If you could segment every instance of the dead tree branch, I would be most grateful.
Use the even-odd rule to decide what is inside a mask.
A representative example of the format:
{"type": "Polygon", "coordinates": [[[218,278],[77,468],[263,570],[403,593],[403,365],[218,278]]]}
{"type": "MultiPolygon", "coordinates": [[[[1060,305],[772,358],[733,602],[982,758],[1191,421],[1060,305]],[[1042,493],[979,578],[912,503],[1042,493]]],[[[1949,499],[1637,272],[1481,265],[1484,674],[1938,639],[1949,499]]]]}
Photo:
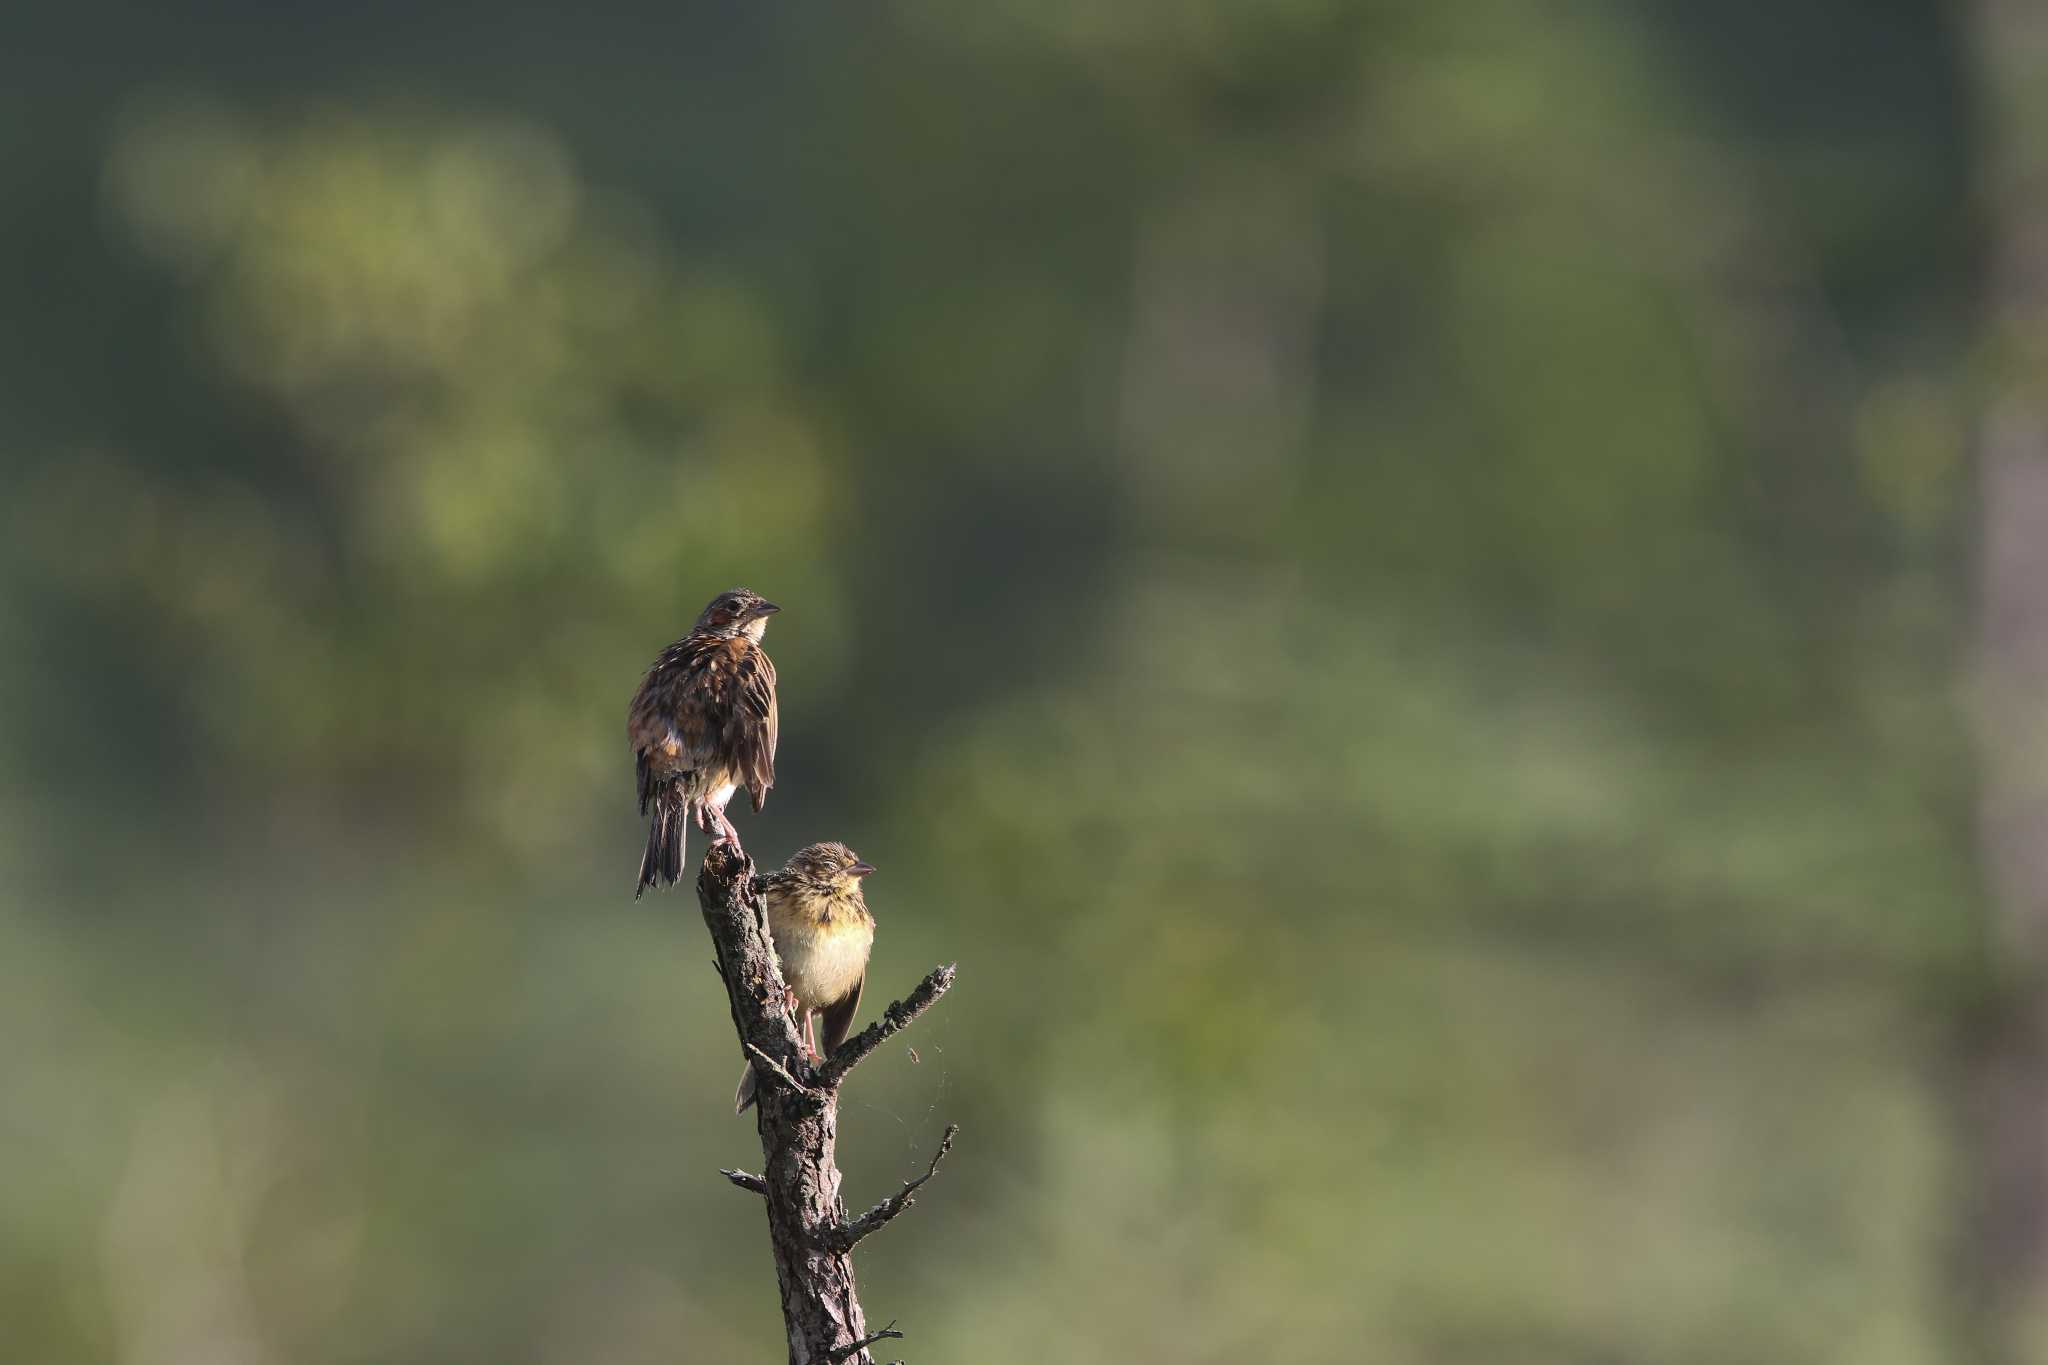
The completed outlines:
{"type": "Polygon", "coordinates": [[[937,968],[907,997],[818,1068],[809,1063],[790,1010],[750,861],[732,845],[720,844],[707,852],[696,888],[744,1059],[757,1068],[756,1121],[766,1165],[759,1176],[731,1168],[720,1172],[735,1186],[763,1195],[783,1307],[790,1365],[873,1365],[872,1342],[901,1336],[892,1325],[872,1335],[866,1328],[849,1253],[855,1242],[901,1212],[950,1149],[957,1127],[950,1127],[927,1173],[856,1220],[848,1219],[836,1159],[838,1088],[854,1065],[921,1014],[953,983],[954,967],[937,968]]]}
{"type": "Polygon", "coordinates": [[[719,1173],[740,1189],[765,1196],[767,1192],[767,1186],[761,1177],[741,1170],[729,1168],[721,1168],[719,1173]]]}
{"type": "Polygon", "coordinates": [[[823,1087],[836,1089],[856,1065],[916,1019],[950,988],[956,976],[956,965],[948,964],[933,969],[907,997],[888,1006],[882,1017],[839,1047],[820,1069],[819,1078],[823,1087]]]}
{"type": "Polygon", "coordinates": [[[796,1094],[809,1098],[817,1098],[818,1092],[795,1078],[781,1063],[758,1046],[752,1043],[746,1043],[746,1050],[754,1055],[758,1062],[764,1065],[796,1094]]]}
{"type": "Polygon", "coordinates": [[[901,1191],[882,1200],[856,1219],[821,1231],[827,1247],[841,1251],[849,1251],[867,1236],[876,1231],[914,1204],[916,1191],[934,1177],[940,1164],[949,1153],[959,1129],[957,1123],[947,1126],[940,1146],[923,1176],[905,1183],[901,1191]]]}
{"type": "Polygon", "coordinates": [[[833,1356],[833,1361],[841,1361],[867,1346],[884,1339],[903,1339],[905,1333],[895,1330],[895,1320],[892,1319],[888,1326],[862,1338],[857,1342],[841,1348],[833,1356]]]}

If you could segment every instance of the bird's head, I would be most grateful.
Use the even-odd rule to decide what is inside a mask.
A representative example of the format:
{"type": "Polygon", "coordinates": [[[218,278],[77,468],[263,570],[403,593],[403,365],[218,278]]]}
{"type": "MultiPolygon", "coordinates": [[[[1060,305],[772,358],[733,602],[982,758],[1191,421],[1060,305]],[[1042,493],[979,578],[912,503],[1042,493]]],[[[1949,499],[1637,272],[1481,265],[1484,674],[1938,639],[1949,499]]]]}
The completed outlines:
{"type": "Polygon", "coordinates": [[[840,842],[820,842],[805,847],[791,857],[784,869],[785,874],[806,883],[819,893],[838,896],[858,894],[861,880],[877,870],[840,842]]]}
{"type": "Polygon", "coordinates": [[[758,643],[765,632],[767,617],[779,611],[779,607],[746,588],[734,588],[713,598],[698,619],[693,633],[706,633],[729,638],[742,634],[758,643]]]}

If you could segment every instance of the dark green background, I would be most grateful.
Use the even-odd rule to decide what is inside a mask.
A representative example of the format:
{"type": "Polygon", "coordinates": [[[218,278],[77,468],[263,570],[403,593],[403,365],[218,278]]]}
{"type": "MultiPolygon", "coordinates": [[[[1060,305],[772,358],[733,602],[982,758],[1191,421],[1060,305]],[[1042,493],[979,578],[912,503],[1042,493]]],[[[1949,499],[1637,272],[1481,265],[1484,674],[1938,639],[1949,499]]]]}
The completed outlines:
{"type": "Polygon", "coordinates": [[[841,1155],[857,1206],[917,1172],[949,1120],[961,1146],[917,1210],[859,1254],[869,1317],[899,1320],[913,1362],[1355,1361],[1402,1365],[1946,1361],[1959,1340],[1953,1042],[1983,972],[1964,674],[1983,105],[1958,10],[1922,4],[936,3],[875,5],[130,7],[17,15],[0,72],[0,1356],[26,1362],[649,1362],[777,1359],[777,1301],[759,1208],[714,1173],[759,1156],[727,1102],[740,1065],[692,899],[629,896],[639,847],[623,709],[643,667],[716,590],[742,582],[786,606],[767,641],[783,675],[780,786],[737,825],[758,860],[838,837],[880,866],[870,1010],[957,959],[956,992],[850,1086],[841,1155]]]}

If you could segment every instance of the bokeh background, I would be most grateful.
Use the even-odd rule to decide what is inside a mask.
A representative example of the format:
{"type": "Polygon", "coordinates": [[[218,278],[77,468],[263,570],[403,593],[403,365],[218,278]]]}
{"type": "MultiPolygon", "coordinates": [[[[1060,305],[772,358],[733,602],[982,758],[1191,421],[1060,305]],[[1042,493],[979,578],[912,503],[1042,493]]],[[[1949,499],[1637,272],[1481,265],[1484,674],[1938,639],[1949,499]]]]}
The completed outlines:
{"type": "Polygon", "coordinates": [[[880,865],[871,1011],[950,959],[960,986],[850,1087],[841,1154],[856,1205],[918,1171],[949,1120],[962,1145],[917,1211],[859,1254],[866,1304],[913,1362],[1287,1361],[1444,1365],[2038,1360],[2048,1156],[2029,864],[2033,685],[2029,574],[1985,575],[1987,414],[2002,410],[2023,470],[2048,309],[2036,309],[2048,50],[2018,2],[1442,4],[1380,0],[420,6],[35,7],[0,59],[0,1358],[133,1364],[768,1361],[783,1349],[760,1209],[714,1173],[759,1157],[728,1099],[740,1065],[691,896],[630,897],[640,844],[622,714],[642,669],[716,590],[743,582],[786,606],[767,639],[784,679],[780,787],[738,826],[757,859],[837,836],[880,865]]]}

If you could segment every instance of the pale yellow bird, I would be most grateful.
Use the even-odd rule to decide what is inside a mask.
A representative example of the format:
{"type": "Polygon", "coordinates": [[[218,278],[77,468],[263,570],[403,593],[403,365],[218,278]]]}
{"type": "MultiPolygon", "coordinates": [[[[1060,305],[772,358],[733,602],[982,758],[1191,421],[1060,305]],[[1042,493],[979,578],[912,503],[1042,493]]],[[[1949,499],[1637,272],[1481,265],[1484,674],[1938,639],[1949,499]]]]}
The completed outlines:
{"type": "MultiPolygon", "coordinates": [[[[864,900],[862,880],[876,870],[842,843],[821,841],[798,851],[780,871],[764,874],[759,880],[776,953],[812,1057],[826,1058],[847,1038],[860,1001],[875,931],[874,920],[864,900]],[[822,1045],[811,1020],[814,1013],[822,1017],[822,1045]]],[[[755,1067],[748,1065],[736,1094],[736,1113],[743,1113],[755,1099],[755,1067]]]]}

